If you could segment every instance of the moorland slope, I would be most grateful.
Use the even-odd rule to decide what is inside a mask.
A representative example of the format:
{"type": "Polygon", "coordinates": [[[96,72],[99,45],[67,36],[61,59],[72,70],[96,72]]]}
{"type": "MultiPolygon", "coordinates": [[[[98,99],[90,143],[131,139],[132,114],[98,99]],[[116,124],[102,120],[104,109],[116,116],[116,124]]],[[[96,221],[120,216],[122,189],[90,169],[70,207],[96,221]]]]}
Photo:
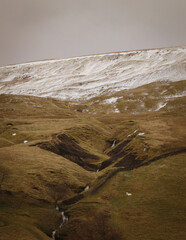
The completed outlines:
{"type": "Polygon", "coordinates": [[[67,60],[50,61],[5,67],[0,69],[0,138],[0,240],[47,240],[51,239],[62,240],[120,240],[137,240],[142,239],[149,240],[184,239],[186,235],[185,230],[186,193],[185,188],[186,130],[186,98],[185,47],[178,48],[98,55],[67,60]],[[32,83],[34,91],[28,90],[32,83]],[[65,84],[73,84],[66,88],[65,84]],[[107,86],[104,90],[100,87],[107,86]]]}

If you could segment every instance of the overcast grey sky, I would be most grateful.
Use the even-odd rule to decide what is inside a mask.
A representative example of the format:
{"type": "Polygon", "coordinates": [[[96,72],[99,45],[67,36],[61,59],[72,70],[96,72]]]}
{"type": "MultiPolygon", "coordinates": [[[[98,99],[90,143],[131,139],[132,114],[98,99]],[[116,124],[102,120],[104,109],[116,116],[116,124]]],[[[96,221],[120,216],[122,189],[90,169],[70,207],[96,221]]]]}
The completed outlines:
{"type": "Polygon", "coordinates": [[[186,45],[186,0],[0,0],[0,66],[36,60],[54,58],[60,58],[107,52],[171,46],[186,45]]]}

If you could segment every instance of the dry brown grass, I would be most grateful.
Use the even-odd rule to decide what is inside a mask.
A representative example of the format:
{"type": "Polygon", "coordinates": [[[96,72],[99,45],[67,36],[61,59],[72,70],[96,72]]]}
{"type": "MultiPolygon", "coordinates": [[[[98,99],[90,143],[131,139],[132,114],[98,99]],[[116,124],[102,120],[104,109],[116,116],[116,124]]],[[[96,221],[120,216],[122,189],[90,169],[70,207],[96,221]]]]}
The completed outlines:
{"type": "Polygon", "coordinates": [[[183,225],[184,221],[183,214],[185,207],[183,203],[184,185],[184,166],[185,154],[180,154],[170,157],[161,159],[149,165],[127,172],[114,173],[114,166],[121,161],[126,154],[135,155],[137,160],[147,161],[163,154],[176,152],[186,148],[185,115],[185,97],[180,97],[173,99],[169,99],[167,105],[159,111],[155,111],[159,102],[167,101],[167,97],[173,94],[179,94],[185,87],[184,80],[176,83],[154,83],[141,87],[116,93],[109,96],[103,96],[81,103],[64,102],[57,100],[24,96],[0,95],[0,186],[1,192],[0,205],[0,239],[16,239],[15,234],[21,239],[47,239],[59,223],[60,219],[60,213],[55,211],[55,203],[59,203],[67,212],[70,217],[69,223],[59,232],[63,239],[69,239],[71,228],[75,227],[78,234],[86,239],[89,231],[95,232],[98,225],[92,224],[96,220],[91,220],[89,215],[90,209],[98,213],[105,210],[110,217],[108,225],[117,226],[122,233],[122,237],[128,240],[143,239],[184,239],[183,225]],[[99,157],[94,163],[99,168],[105,160],[109,159],[111,150],[118,148],[125,141],[130,140],[128,144],[120,149],[120,157],[115,157],[114,161],[99,173],[88,171],[68,159],[35,146],[37,143],[50,142],[54,137],[63,133],[74,140],[83,150],[99,157]],[[72,205],[66,206],[62,204],[63,200],[71,198],[82,192],[88,183],[91,189],[84,193],[84,199],[72,205]],[[111,97],[120,97],[115,104],[121,113],[114,113],[114,107],[110,104],[102,104],[104,100],[111,97]],[[134,198],[126,198],[125,194],[126,190],[134,193],[134,198]],[[90,228],[77,227],[84,226],[88,218],[90,222],[90,228]],[[137,133],[130,137],[127,137],[137,129],[137,133]],[[115,139],[116,143],[115,148],[111,148],[115,139]],[[138,132],[145,132],[139,137],[138,132]],[[24,139],[29,142],[24,144],[24,139]],[[16,132],[16,136],[11,135],[16,132]],[[24,236],[19,235],[23,232],[24,236]]]}

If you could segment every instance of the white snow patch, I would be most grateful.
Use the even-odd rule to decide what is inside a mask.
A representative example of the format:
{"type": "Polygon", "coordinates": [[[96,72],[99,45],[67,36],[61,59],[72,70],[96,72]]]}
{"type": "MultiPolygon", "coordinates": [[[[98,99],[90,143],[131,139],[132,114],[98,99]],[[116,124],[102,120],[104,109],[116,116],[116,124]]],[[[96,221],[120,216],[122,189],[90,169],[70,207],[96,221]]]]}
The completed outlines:
{"type": "Polygon", "coordinates": [[[127,197],[128,196],[131,196],[132,194],[128,192],[126,192],[127,197]]]}
{"type": "Polygon", "coordinates": [[[85,112],[89,112],[89,110],[87,109],[83,109],[82,112],[85,113],[85,112]]]}
{"type": "Polygon", "coordinates": [[[25,140],[24,139],[24,143],[27,143],[29,141],[25,140]]]}
{"type": "Polygon", "coordinates": [[[166,90],[165,90],[161,92],[161,96],[162,95],[168,91],[166,90]]]}
{"type": "Polygon", "coordinates": [[[158,111],[163,108],[167,105],[167,102],[163,103],[159,103],[158,106],[155,111],[158,111]]]}
{"type": "Polygon", "coordinates": [[[177,98],[181,97],[185,97],[186,95],[186,91],[184,91],[181,93],[167,96],[164,97],[167,99],[177,98]]]}
{"type": "Polygon", "coordinates": [[[137,135],[141,136],[144,135],[144,134],[145,133],[141,132],[137,135]]]}
{"type": "Polygon", "coordinates": [[[16,133],[13,133],[12,136],[16,136],[16,133]]]}
{"type": "Polygon", "coordinates": [[[114,111],[116,113],[120,113],[120,110],[117,108],[115,108],[114,111]]]}
{"type": "Polygon", "coordinates": [[[118,98],[119,97],[114,97],[107,99],[103,101],[103,104],[112,104],[117,102],[118,98]]]}

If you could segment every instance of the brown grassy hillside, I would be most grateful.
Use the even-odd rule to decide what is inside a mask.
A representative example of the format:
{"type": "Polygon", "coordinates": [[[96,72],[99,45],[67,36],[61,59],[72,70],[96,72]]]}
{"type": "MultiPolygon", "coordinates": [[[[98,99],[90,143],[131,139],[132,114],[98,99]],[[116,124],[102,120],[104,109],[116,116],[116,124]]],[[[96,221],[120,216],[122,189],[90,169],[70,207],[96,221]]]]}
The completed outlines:
{"type": "Polygon", "coordinates": [[[131,240],[144,239],[149,240],[184,239],[186,235],[184,230],[185,220],[185,181],[186,139],[185,98],[183,94],[185,87],[185,81],[173,83],[152,83],[135,89],[118,92],[109,96],[103,95],[83,102],[63,101],[46,98],[12,95],[0,95],[0,240],[51,239],[52,231],[56,230],[56,240],[97,239],[122,239],[131,240]],[[62,221],[60,211],[64,211],[69,220],[60,229],[59,226],[62,221]],[[56,206],[60,208],[56,211],[56,206]]]}

